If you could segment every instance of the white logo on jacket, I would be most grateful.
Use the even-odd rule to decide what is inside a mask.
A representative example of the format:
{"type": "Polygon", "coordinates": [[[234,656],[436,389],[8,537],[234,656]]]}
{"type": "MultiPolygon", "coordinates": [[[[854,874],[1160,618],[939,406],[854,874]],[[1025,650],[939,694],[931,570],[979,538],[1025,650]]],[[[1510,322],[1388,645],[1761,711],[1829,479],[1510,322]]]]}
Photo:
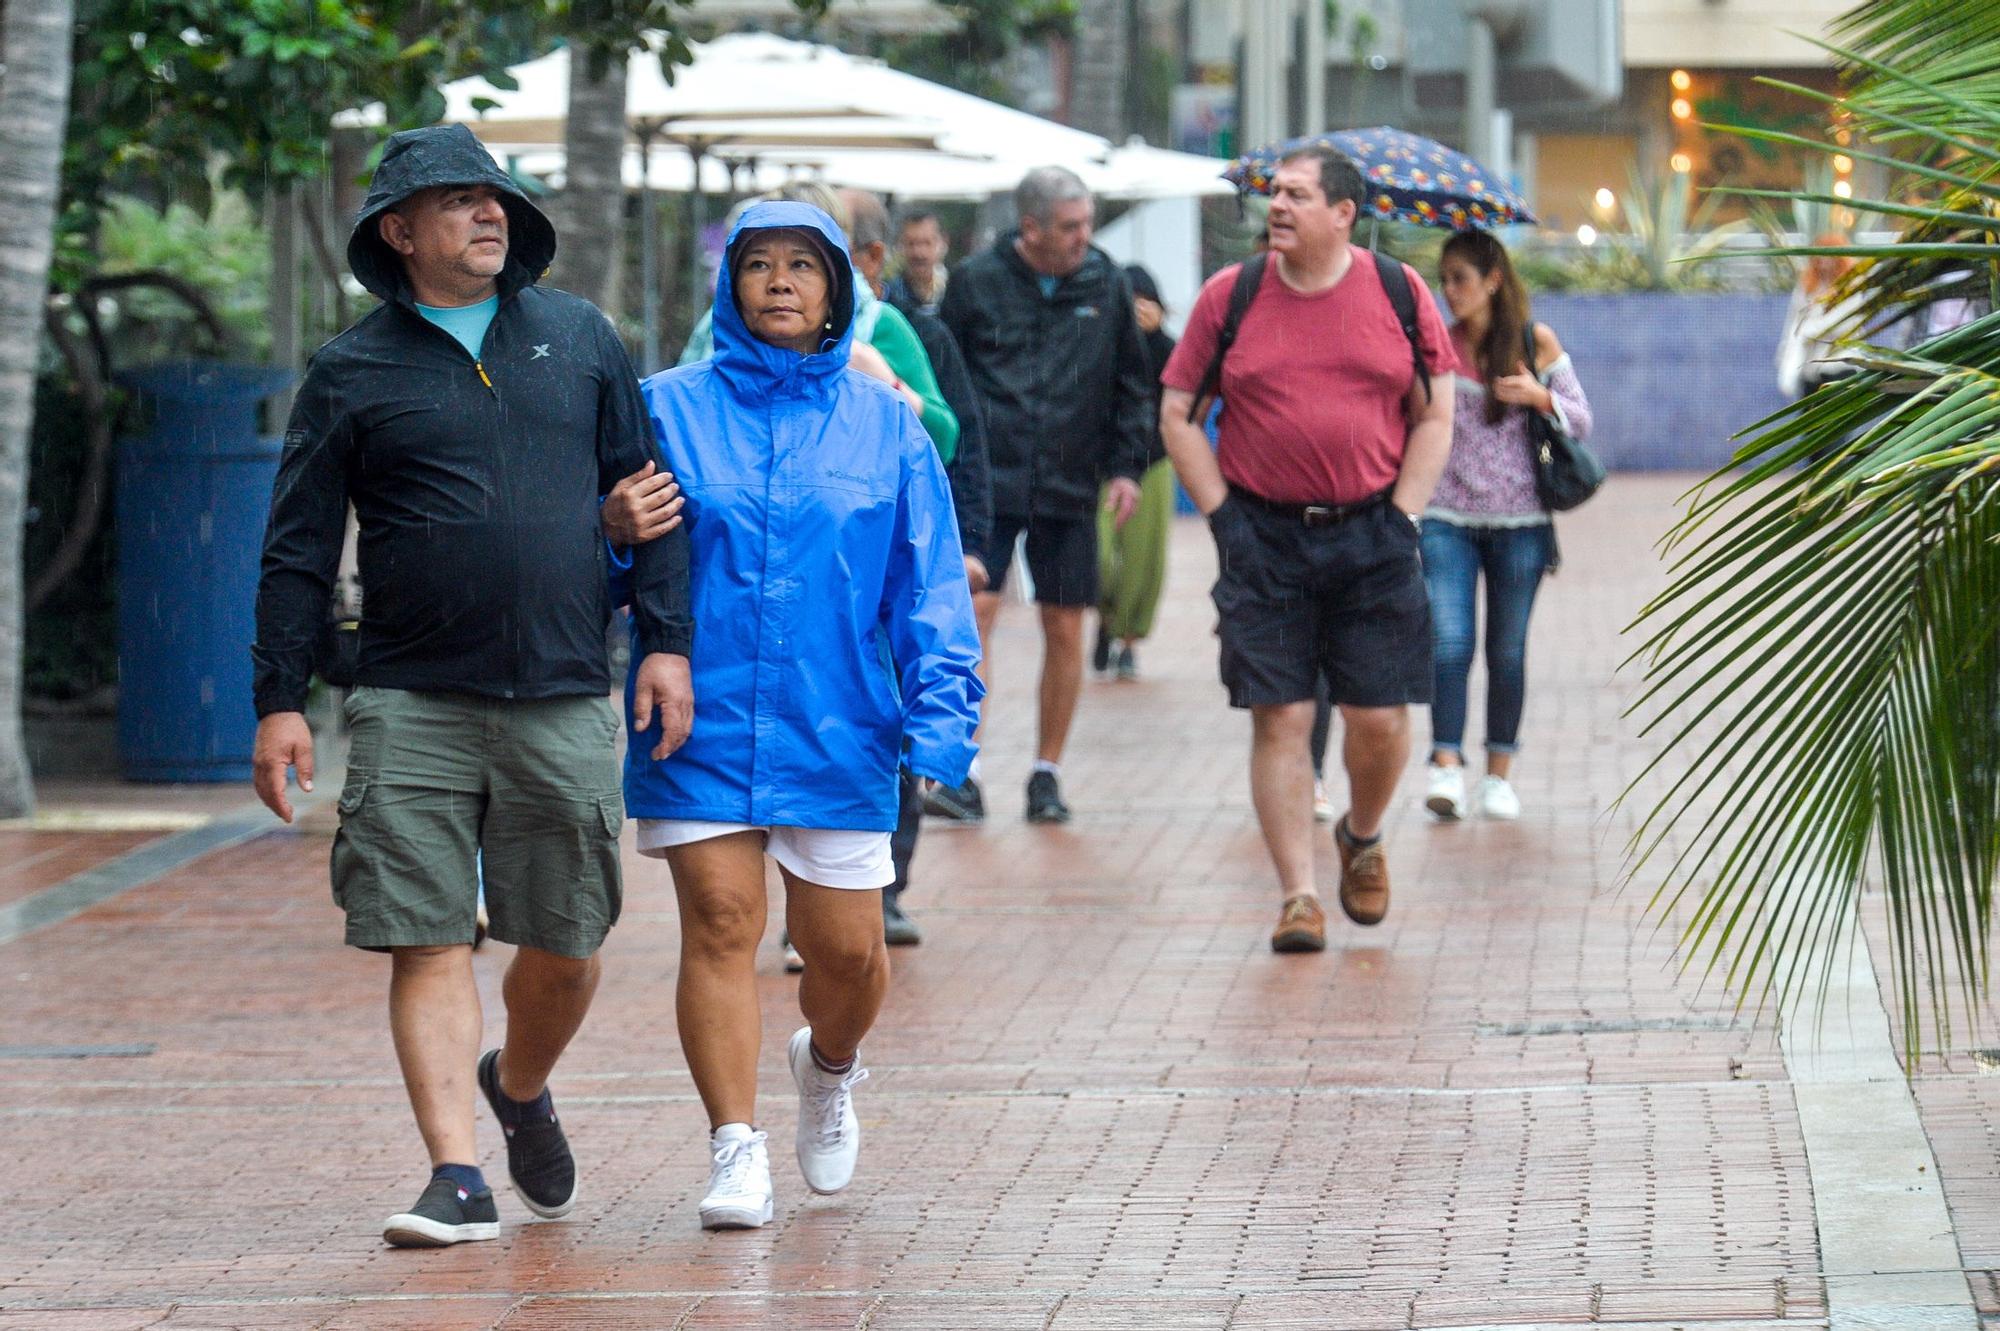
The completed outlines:
{"type": "Polygon", "coordinates": [[[530,359],[534,360],[548,357],[550,354],[550,344],[539,344],[532,347],[533,354],[530,359]]]}

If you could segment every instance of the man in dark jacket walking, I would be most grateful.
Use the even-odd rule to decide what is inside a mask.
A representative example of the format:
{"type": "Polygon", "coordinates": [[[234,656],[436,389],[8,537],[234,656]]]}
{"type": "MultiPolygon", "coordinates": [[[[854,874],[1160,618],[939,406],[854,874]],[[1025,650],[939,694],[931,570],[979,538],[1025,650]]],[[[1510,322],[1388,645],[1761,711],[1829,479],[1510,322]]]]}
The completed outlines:
{"type": "MultiPolygon", "coordinates": [[[[1063,822],[1071,816],[1059,789],[1059,765],[1083,682],[1083,615],[1098,599],[1097,506],[1100,491],[1120,526],[1136,507],[1153,424],[1151,375],[1134,316],[1130,285],[1117,263],[1090,243],[1095,203],[1080,178],[1060,167],[1031,170],[1015,193],[1020,227],[959,267],[947,289],[939,315],[958,343],[981,403],[991,464],[994,521],[988,544],[989,587],[974,599],[983,641],[989,647],[1016,541],[1023,533],[1044,635],[1037,759],[1027,787],[1026,814],[1031,822],[1063,822]]],[[[975,822],[985,811],[977,774],[962,787],[933,794],[935,811],[975,822]]]]}
{"type": "MultiPolygon", "coordinates": [[[[514,1190],[537,1215],[562,1216],[576,1201],[576,1168],[546,1087],[552,1068],[583,1019],[599,977],[596,952],[620,908],[618,837],[623,817],[604,636],[610,611],[599,498],[651,457],[650,430],[633,371],[607,319],[585,300],[534,285],[555,254],[554,229],[464,127],[449,125],[399,133],[390,139],[347,248],[351,270],[384,303],[315,353],[295,403],[273,498],[257,604],[255,782],[262,801],[288,822],[287,768],[312,789],[313,743],[301,713],[351,500],[359,516],[364,607],[355,687],[346,704],[352,745],[332,858],[333,894],[345,912],[348,944],[392,954],[389,1024],[433,1174],[415,1206],[386,1220],[384,1238],[399,1246],[437,1246],[498,1236],[498,1214],[475,1160],[474,1083],[502,1124],[514,1190]],[[480,1007],[470,959],[480,860],[493,937],[519,947],[502,987],[509,1020],[504,1047],[479,1056],[480,1007]]],[[[635,550],[630,579],[643,659],[634,703],[638,728],[663,711],[662,756],[685,738],[692,721],[687,536],[680,530],[635,550]]]]}

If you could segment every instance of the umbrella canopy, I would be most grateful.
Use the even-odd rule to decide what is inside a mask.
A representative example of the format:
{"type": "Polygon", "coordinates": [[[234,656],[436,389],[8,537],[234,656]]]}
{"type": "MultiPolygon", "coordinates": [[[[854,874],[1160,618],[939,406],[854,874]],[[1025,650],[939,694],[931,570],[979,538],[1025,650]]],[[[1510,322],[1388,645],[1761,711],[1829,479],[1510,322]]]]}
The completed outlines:
{"type": "MultiPolygon", "coordinates": [[[[713,148],[702,160],[701,187],[708,194],[767,191],[794,179],[813,179],[834,187],[854,187],[902,199],[977,201],[1012,190],[1028,168],[1041,163],[1026,159],[973,157],[925,148],[901,148],[881,143],[816,141],[808,134],[786,139],[782,122],[771,122],[776,137],[761,143],[735,139],[713,148]]],[[[1104,163],[1069,162],[1099,198],[1126,201],[1225,194],[1233,189],[1220,175],[1220,160],[1134,145],[1113,149],[1104,163]]],[[[623,175],[627,188],[636,190],[643,184],[677,194],[693,188],[694,162],[689,152],[656,141],[648,159],[636,144],[626,146],[623,175]],[[649,159],[651,176],[643,176],[649,159]]],[[[560,146],[489,141],[486,146],[510,170],[559,188],[565,180],[565,159],[560,146]]],[[[826,122],[801,122],[801,130],[826,122]]]]}
{"type": "MultiPolygon", "coordinates": [[[[921,79],[833,47],[756,33],[737,33],[692,45],[693,60],[668,84],[653,53],[637,52],[628,66],[627,121],[634,137],[651,143],[650,157],[634,142],[627,147],[624,175],[628,185],[682,192],[695,186],[694,156],[705,157],[698,176],[703,193],[731,193],[747,185],[758,190],[800,176],[906,198],[981,199],[1013,189],[1029,168],[1050,163],[1071,168],[1101,197],[1125,200],[1227,193],[1220,160],[1133,144],[1114,147],[1108,140],[921,79]]],[[[563,48],[510,69],[511,90],[474,77],[445,86],[446,119],[466,124],[511,167],[541,177],[561,177],[570,57],[563,48]]],[[[380,107],[345,114],[346,123],[365,123],[380,107]]]]}
{"type": "Polygon", "coordinates": [[[1432,140],[1385,126],[1294,139],[1244,154],[1223,175],[1245,192],[1268,193],[1279,161],[1311,147],[1331,147],[1354,161],[1370,190],[1364,213],[1377,218],[1459,230],[1538,222],[1524,200],[1473,159],[1432,140]]]}
{"type": "MultiPolygon", "coordinates": [[[[833,47],[758,33],[738,33],[691,45],[693,59],[667,83],[654,52],[633,52],[627,69],[627,120],[635,129],[644,122],[659,137],[711,140],[713,123],[834,118],[853,128],[870,118],[929,123],[947,150],[969,156],[1000,156],[1049,162],[1104,161],[1113,146],[1105,139],[895,70],[879,60],[847,54],[833,47]]],[[[504,89],[476,76],[445,85],[446,121],[467,124],[488,143],[562,145],[571,61],[569,49],[562,48],[506,71],[515,87],[504,89]]],[[[336,115],[336,126],[381,125],[384,110],[377,104],[336,115]]]]}

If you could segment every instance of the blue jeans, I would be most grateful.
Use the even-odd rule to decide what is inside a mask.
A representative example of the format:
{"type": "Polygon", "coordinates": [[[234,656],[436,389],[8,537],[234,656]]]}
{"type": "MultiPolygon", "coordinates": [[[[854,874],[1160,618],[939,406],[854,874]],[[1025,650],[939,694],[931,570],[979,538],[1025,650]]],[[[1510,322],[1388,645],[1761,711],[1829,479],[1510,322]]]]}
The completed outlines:
{"type": "Polygon", "coordinates": [[[1485,747],[1489,753],[1512,754],[1518,747],[1518,729],[1524,701],[1526,644],[1530,615],[1537,590],[1552,553],[1552,528],[1547,524],[1510,528],[1476,528],[1428,518],[1422,526],[1422,554],[1433,624],[1435,687],[1432,708],[1433,751],[1462,754],[1467,710],[1467,682],[1475,650],[1476,592],[1482,572],[1486,580],[1485,649],[1488,687],[1485,747]]]}

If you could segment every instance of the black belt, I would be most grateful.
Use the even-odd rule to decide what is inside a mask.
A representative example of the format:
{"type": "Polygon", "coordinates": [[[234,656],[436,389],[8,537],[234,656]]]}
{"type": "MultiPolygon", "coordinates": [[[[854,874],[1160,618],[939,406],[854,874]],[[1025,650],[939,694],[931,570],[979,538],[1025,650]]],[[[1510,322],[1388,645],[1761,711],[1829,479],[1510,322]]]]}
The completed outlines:
{"type": "Polygon", "coordinates": [[[1342,504],[1300,504],[1271,501],[1234,485],[1228,489],[1231,497],[1261,510],[1299,523],[1308,528],[1333,525],[1374,509],[1389,501],[1392,489],[1386,489],[1364,499],[1342,504]]]}

